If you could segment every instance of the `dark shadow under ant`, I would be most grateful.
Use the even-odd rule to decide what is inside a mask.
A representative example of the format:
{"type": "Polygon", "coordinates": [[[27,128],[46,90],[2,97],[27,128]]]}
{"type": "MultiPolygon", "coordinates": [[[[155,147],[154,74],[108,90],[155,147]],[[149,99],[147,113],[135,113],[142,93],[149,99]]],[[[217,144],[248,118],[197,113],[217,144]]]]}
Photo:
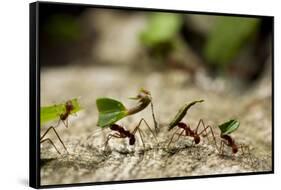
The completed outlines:
{"type": "Polygon", "coordinates": [[[138,132],[142,142],[143,147],[145,150],[145,145],[143,137],[144,135],[143,131],[140,128],[141,123],[144,122],[146,127],[147,127],[152,134],[156,141],[157,142],[158,142],[156,137],[152,130],[149,126],[147,122],[142,118],[132,132],[129,132],[131,131],[125,129],[125,128],[121,126],[116,124],[112,124],[110,125],[110,129],[116,133],[112,134],[109,134],[107,137],[105,144],[105,149],[107,148],[109,140],[113,138],[128,138],[129,142],[129,145],[135,145],[136,139],[135,135],[138,130],[138,132]]]}
{"type": "Polygon", "coordinates": [[[208,137],[207,129],[209,129],[211,132],[213,139],[215,143],[216,148],[217,146],[216,139],[213,131],[211,126],[210,125],[206,126],[205,125],[203,120],[201,119],[200,119],[197,126],[195,130],[192,130],[189,124],[183,123],[184,122],[180,122],[176,125],[178,128],[173,134],[170,141],[169,142],[167,146],[169,149],[170,144],[172,143],[175,136],[178,135],[178,137],[176,141],[174,142],[178,141],[181,136],[193,137],[191,138],[193,138],[192,145],[192,147],[194,143],[197,144],[199,144],[201,140],[200,134],[201,135],[203,134],[203,135],[208,137]],[[203,128],[203,130],[199,132],[198,131],[200,124],[202,124],[203,128]],[[179,130],[183,130],[179,133],[178,132],[179,130]],[[206,133],[204,134],[202,133],[206,133]]]}
{"type": "MultiPolygon", "coordinates": [[[[61,121],[62,121],[65,127],[68,128],[68,118],[71,113],[72,110],[74,110],[74,107],[71,101],[70,100],[65,103],[65,112],[60,114],[59,117],[60,118],[56,126],[56,127],[59,126],[60,122],[61,121]]],[[[68,151],[66,147],[56,130],[55,127],[51,126],[46,130],[46,131],[40,138],[40,143],[47,142],[49,142],[55,149],[59,154],[61,154],[60,152],[53,142],[50,138],[44,138],[50,130],[53,130],[60,142],[63,146],[67,153],[68,153],[68,151]]]]}

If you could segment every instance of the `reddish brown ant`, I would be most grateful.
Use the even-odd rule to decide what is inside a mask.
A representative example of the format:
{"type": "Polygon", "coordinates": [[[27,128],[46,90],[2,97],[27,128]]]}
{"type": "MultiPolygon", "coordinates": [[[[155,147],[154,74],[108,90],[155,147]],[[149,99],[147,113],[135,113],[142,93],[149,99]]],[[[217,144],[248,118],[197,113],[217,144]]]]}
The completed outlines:
{"type": "Polygon", "coordinates": [[[145,150],[145,143],[144,145],[143,135],[144,135],[142,130],[140,129],[140,125],[142,121],[143,121],[152,134],[156,141],[157,141],[157,139],[151,128],[149,126],[147,122],[142,118],[138,124],[131,133],[129,130],[123,129],[125,128],[121,126],[116,124],[111,124],[110,127],[111,130],[117,132],[113,134],[109,134],[105,143],[105,150],[108,145],[109,140],[112,138],[128,138],[129,142],[129,145],[134,145],[136,140],[135,135],[138,130],[142,143],[142,144],[145,150]]]}
{"type": "Polygon", "coordinates": [[[242,152],[242,155],[246,154],[245,153],[245,149],[250,155],[250,151],[249,146],[243,144],[239,145],[237,145],[234,139],[229,135],[225,135],[221,134],[221,140],[219,152],[222,155],[224,155],[224,145],[229,146],[227,147],[231,147],[232,151],[232,153],[233,155],[237,153],[240,148],[242,152]]]}
{"type": "Polygon", "coordinates": [[[201,139],[200,135],[204,133],[205,133],[204,136],[206,136],[208,135],[207,130],[208,129],[210,130],[214,141],[216,146],[217,146],[216,141],[216,137],[215,139],[214,133],[211,126],[210,125],[206,126],[205,125],[203,120],[201,119],[200,119],[197,126],[195,130],[192,130],[189,124],[188,124],[181,122],[180,122],[176,125],[178,128],[173,134],[170,141],[169,142],[167,147],[171,146],[170,145],[173,141],[175,135],[178,135],[178,137],[176,141],[182,136],[188,136],[193,138],[192,144],[193,146],[193,143],[198,144],[200,143],[201,139]],[[198,131],[199,127],[202,122],[203,130],[199,132],[198,131]],[[181,128],[182,130],[179,134],[178,132],[181,128]]]}
{"type": "MultiPolygon", "coordinates": [[[[73,109],[75,108],[70,100],[65,103],[65,112],[60,114],[59,117],[60,118],[58,122],[56,127],[58,126],[61,120],[67,129],[68,127],[68,117],[73,109]]],[[[54,131],[57,137],[63,146],[67,153],[68,153],[67,149],[57,132],[55,128],[55,127],[51,126],[46,131],[40,138],[40,143],[47,142],[49,142],[56,150],[59,154],[61,154],[60,152],[55,145],[51,139],[49,138],[44,139],[44,138],[51,129],[54,131]]]]}
{"type": "Polygon", "coordinates": [[[225,145],[231,148],[232,154],[232,158],[237,153],[240,148],[243,156],[245,154],[245,150],[247,150],[247,151],[250,156],[251,162],[252,162],[249,146],[242,144],[240,145],[236,144],[235,140],[229,135],[239,128],[240,124],[240,123],[238,120],[232,119],[219,125],[218,128],[219,128],[221,132],[220,137],[221,138],[220,147],[218,150],[220,155],[224,155],[224,145],[225,145]]]}
{"type": "Polygon", "coordinates": [[[69,99],[65,104],[65,112],[60,114],[60,116],[59,114],[60,119],[57,125],[58,126],[60,121],[62,121],[66,128],[68,128],[68,117],[71,113],[72,110],[74,110],[74,107],[71,101],[69,99]]]}
{"type": "Polygon", "coordinates": [[[195,130],[192,130],[189,124],[187,124],[180,121],[184,118],[184,117],[189,109],[194,105],[197,103],[200,103],[205,101],[203,100],[197,100],[199,101],[194,101],[188,104],[184,104],[179,110],[176,115],[173,119],[169,124],[169,130],[173,129],[174,127],[178,127],[178,128],[173,134],[170,141],[169,142],[167,147],[169,147],[172,142],[175,135],[178,135],[178,141],[181,136],[188,136],[193,138],[192,146],[195,141],[195,144],[199,144],[201,140],[200,135],[203,133],[205,133],[206,137],[208,135],[207,130],[208,129],[210,129],[211,132],[216,146],[216,140],[212,129],[210,125],[206,126],[205,125],[202,119],[200,119],[197,126],[195,130]],[[202,122],[204,129],[200,132],[198,132],[199,127],[202,122]],[[176,133],[181,129],[182,129],[181,133],[176,133]]]}

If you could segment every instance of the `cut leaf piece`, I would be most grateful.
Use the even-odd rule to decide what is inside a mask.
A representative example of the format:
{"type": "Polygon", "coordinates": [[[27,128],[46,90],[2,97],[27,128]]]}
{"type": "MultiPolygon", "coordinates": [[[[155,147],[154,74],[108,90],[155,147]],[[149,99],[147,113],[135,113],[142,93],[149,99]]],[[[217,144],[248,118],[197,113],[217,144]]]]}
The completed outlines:
{"type": "Polygon", "coordinates": [[[240,125],[239,121],[238,121],[234,119],[231,120],[226,122],[218,126],[221,131],[222,136],[223,135],[227,135],[230,134],[236,130],[237,130],[240,125]]]}
{"type": "Polygon", "coordinates": [[[203,100],[198,100],[200,101],[195,101],[188,104],[186,104],[183,106],[181,108],[178,112],[174,118],[170,123],[169,126],[169,130],[170,130],[176,126],[183,118],[186,114],[190,107],[191,107],[197,103],[200,103],[205,101],[203,100]]]}
{"type": "MultiPolygon", "coordinates": [[[[63,102],[65,103],[50,105],[52,106],[45,106],[40,108],[40,124],[42,125],[48,122],[53,121],[59,119],[60,119],[60,114],[65,113],[66,110],[65,105],[67,103],[63,102]]],[[[76,113],[81,110],[81,107],[78,101],[78,98],[75,98],[70,100],[72,104],[74,109],[71,111],[71,115],[72,114],[76,113]]]]}
{"type": "Polygon", "coordinates": [[[97,106],[99,113],[98,123],[97,125],[102,128],[107,127],[111,124],[115,124],[114,123],[128,115],[126,107],[120,102],[116,100],[109,98],[98,98],[96,101],[97,106]]]}

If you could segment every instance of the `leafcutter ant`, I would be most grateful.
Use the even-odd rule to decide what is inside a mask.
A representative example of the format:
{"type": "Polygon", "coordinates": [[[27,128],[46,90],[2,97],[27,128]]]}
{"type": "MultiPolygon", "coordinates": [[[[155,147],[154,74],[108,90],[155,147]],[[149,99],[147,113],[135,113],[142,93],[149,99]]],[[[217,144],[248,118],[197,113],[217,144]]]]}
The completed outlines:
{"type": "MultiPolygon", "coordinates": [[[[73,105],[71,100],[69,100],[65,103],[64,108],[65,106],[65,112],[60,114],[59,115],[59,120],[56,126],[56,128],[58,125],[59,127],[60,121],[62,121],[65,127],[68,128],[68,118],[71,113],[74,109],[74,105],[73,105]]],[[[53,142],[50,138],[43,138],[52,130],[53,130],[60,142],[63,146],[67,153],[68,153],[67,149],[65,145],[57,132],[54,126],[50,126],[46,131],[40,138],[40,143],[47,142],[49,142],[55,149],[59,154],[61,154],[60,152],[53,142]]]]}
{"type": "Polygon", "coordinates": [[[173,134],[167,146],[169,148],[171,143],[172,143],[175,136],[178,135],[178,137],[176,141],[178,141],[181,136],[185,136],[194,138],[193,139],[192,144],[193,146],[193,143],[198,144],[200,143],[201,139],[200,135],[204,133],[206,137],[208,135],[207,130],[208,129],[210,130],[214,141],[216,146],[216,141],[211,125],[205,126],[203,119],[200,119],[195,130],[192,130],[189,124],[181,122],[182,118],[183,119],[190,107],[197,103],[200,103],[204,101],[205,100],[198,100],[200,101],[195,101],[188,104],[185,104],[178,112],[172,121],[170,122],[169,127],[169,131],[173,129],[174,127],[178,127],[176,131],[173,134]],[[198,131],[200,124],[202,124],[203,128],[203,130],[199,132],[198,131]],[[178,133],[180,129],[181,131],[182,132],[178,133]]]}
{"type": "Polygon", "coordinates": [[[157,141],[157,139],[155,135],[152,130],[144,119],[142,118],[136,127],[135,127],[133,131],[131,132],[123,127],[119,125],[115,124],[110,125],[110,129],[116,133],[112,134],[109,134],[105,143],[105,149],[107,148],[109,140],[112,138],[128,138],[129,144],[130,145],[135,145],[136,138],[135,135],[137,131],[138,131],[144,149],[145,149],[145,145],[143,137],[144,136],[143,132],[140,128],[140,125],[142,121],[143,121],[152,134],[156,141],[157,141]]]}
{"type": "Polygon", "coordinates": [[[120,102],[116,100],[109,98],[98,98],[96,102],[99,114],[98,126],[102,128],[109,127],[114,133],[108,135],[105,143],[105,148],[106,148],[110,139],[115,138],[128,138],[130,145],[134,145],[136,140],[135,135],[138,130],[142,143],[143,147],[145,148],[144,140],[143,138],[144,134],[140,127],[141,123],[144,122],[146,126],[152,134],[157,142],[156,136],[146,121],[142,118],[132,132],[115,123],[119,120],[130,115],[136,114],[146,108],[151,103],[152,115],[155,126],[155,132],[157,129],[157,122],[156,122],[153,108],[151,95],[150,92],[144,89],[141,89],[136,97],[130,99],[138,100],[139,104],[129,109],[128,109],[120,102]]]}
{"type": "Polygon", "coordinates": [[[240,144],[241,145],[236,144],[235,140],[229,135],[236,130],[237,130],[240,125],[240,123],[236,120],[232,119],[218,126],[221,132],[220,136],[221,140],[220,144],[219,153],[222,155],[224,155],[224,147],[225,145],[231,148],[232,152],[232,156],[233,155],[237,153],[239,149],[241,149],[243,156],[245,153],[246,150],[250,155],[250,150],[248,145],[240,144]]]}

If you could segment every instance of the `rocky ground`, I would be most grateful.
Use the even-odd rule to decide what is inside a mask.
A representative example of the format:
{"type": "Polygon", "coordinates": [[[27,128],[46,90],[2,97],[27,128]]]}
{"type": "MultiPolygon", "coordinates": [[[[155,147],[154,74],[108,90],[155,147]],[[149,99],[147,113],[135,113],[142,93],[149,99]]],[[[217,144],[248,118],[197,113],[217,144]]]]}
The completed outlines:
{"type": "MultiPolygon", "coordinates": [[[[41,185],[109,181],[186,176],[238,173],[264,171],[270,171],[272,167],[271,159],[272,149],[272,138],[271,75],[267,74],[250,89],[240,92],[231,88],[222,80],[208,80],[200,77],[194,81],[181,71],[165,71],[161,72],[153,71],[134,71],[126,67],[117,66],[113,67],[76,67],[70,66],[66,67],[43,69],[41,76],[41,104],[46,105],[62,102],[74,97],[79,97],[84,110],[69,119],[70,127],[66,128],[61,125],[57,129],[70,154],[64,153],[60,155],[47,143],[41,144],[41,185]],[[108,149],[104,150],[104,141],[111,130],[107,129],[102,130],[96,126],[98,115],[95,103],[96,97],[107,96],[120,100],[128,107],[132,106],[135,102],[126,98],[135,95],[141,86],[151,91],[157,120],[160,124],[160,131],[157,136],[158,144],[143,124],[142,128],[146,134],[144,138],[145,148],[140,144],[140,139],[137,134],[137,142],[135,146],[128,146],[128,140],[114,139],[110,141],[108,149]],[[194,129],[201,117],[206,123],[212,125],[219,143],[219,132],[215,126],[234,117],[241,122],[240,128],[232,135],[238,144],[246,144],[250,146],[250,154],[242,155],[240,151],[233,158],[228,147],[225,156],[219,155],[211,139],[205,138],[198,145],[192,146],[192,138],[182,138],[167,148],[167,144],[173,132],[167,132],[167,124],[174,116],[182,104],[203,98],[205,102],[194,106],[188,113],[184,121],[189,122],[194,129]]],[[[140,113],[117,122],[131,130],[135,127],[142,116],[153,127],[150,107],[140,113]]],[[[62,153],[63,148],[52,132],[47,136],[52,139],[62,153]]],[[[53,123],[51,123],[41,128],[43,133],[53,123]]]]}

